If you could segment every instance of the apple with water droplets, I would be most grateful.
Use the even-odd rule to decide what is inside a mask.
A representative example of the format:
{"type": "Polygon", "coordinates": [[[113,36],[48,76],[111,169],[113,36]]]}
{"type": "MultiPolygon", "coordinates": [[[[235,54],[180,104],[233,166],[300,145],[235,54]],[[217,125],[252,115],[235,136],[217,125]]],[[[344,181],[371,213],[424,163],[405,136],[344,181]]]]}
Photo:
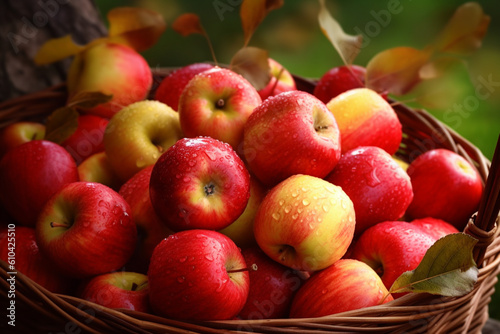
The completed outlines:
{"type": "Polygon", "coordinates": [[[356,65],[345,65],[332,68],[323,74],[315,86],[313,93],[316,97],[326,104],[333,98],[342,93],[352,89],[364,87],[366,73],[366,69],[364,67],[356,65]]]}
{"type": "Polygon", "coordinates": [[[359,236],[363,231],[377,223],[389,220],[397,220],[403,216],[413,197],[411,182],[409,176],[391,156],[381,148],[373,146],[367,146],[353,149],[343,154],[335,168],[325,179],[330,182],[341,187],[353,202],[356,216],[356,224],[355,235],[359,236]]]}
{"type": "Polygon", "coordinates": [[[459,154],[447,149],[433,149],[422,154],[410,163],[407,172],[411,179],[414,193],[414,197],[407,211],[408,219],[414,219],[430,217],[441,219],[453,225],[462,231],[473,214],[478,208],[483,191],[483,185],[481,177],[475,167],[459,154]]]}
{"type": "Polygon", "coordinates": [[[289,91],[269,98],[256,108],[245,125],[244,134],[243,154],[250,169],[260,181],[269,186],[273,186],[291,176],[297,174],[305,174],[323,178],[334,168],[340,157],[341,148],[340,133],[334,118],[322,102],[309,93],[298,91],[289,91]]]}
{"type": "Polygon", "coordinates": [[[117,192],[108,187],[98,183],[84,182],[73,182],[65,186],[49,199],[40,214],[36,226],[36,237],[40,250],[54,265],[58,270],[69,276],[76,278],[86,278],[120,269],[128,260],[135,249],[137,238],[136,225],[132,219],[129,205],[117,192]]]}
{"type": "Polygon", "coordinates": [[[342,259],[325,269],[315,273],[310,277],[298,291],[295,296],[291,305],[290,318],[300,318],[319,317],[363,308],[383,304],[393,300],[392,296],[389,292],[376,272],[369,266],[363,262],[351,259],[342,259]]]}
{"type": "Polygon", "coordinates": [[[149,290],[148,279],[146,275],[140,273],[119,271],[118,271],[95,276],[83,282],[79,290],[78,296],[83,299],[110,308],[122,308],[146,313],[150,312],[149,301],[149,290]]]}
{"type": "Polygon", "coordinates": [[[134,103],[124,108],[114,115],[108,124],[104,136],[104,144],[106,155],[111,166],[122,182],[126,181],[142,169],[155,163],[161,155],[164,152],[178,140],[184,136],[180,128],[179,118],[178,114],[169,107],[161,102],[146,100],[134,103]]]}
{"type": "Polygon", "coordinates": [[[437,241],[439,239],[449,234],[457,233],[461,232],[458,229],[449,223],[442,220],[430,217],[423,218],[417,219],[410,221],[411,224],[419,227],[429,235],[437,241]]]}
{"type": "Polygon", "coordinates": [[[219,232],[206,230],[188,230],[175,233],[162,241],[155,249],[151,258],[148,274],[150,289],[150,304],[154,313],[169,318],[184,320],[222,320],[231,319],[239,313],[248,297],[249,285],[249,274],[244,258],[237,246],[227,237],[219,232]]]}
{"type": "MultiPolygon", "coordinates": [[[[397,278],[406,271],[414,270],[420,263],[427,250],[434,244],[435,238],[432,237],[419,227],[410,223],[403,221],[385,221],[377,224],[367,229],[359,238],[355,243],[351,255],[352,258],[366,263],[378,273],[387,289],[389,289],[397,278]]],[[[394,299],[399,297],[403,294],[393,294],[394,299]]]]}
{"type": "Polygon", "coordinates": [[[235,150],[241,145],[243,138],[243,128],[248,118],[257,106],[261,103],[261,99],[256,89],[242,76],[229,69],[216,67],[209,70],[201,72],[191,79],[184,89],[179,101],[178,111],[182,130],[187,137],[208,136],[229,143],[235,150]]]}
{"type": "Polygon", "coordinates": [[[261,249],[271,258],[284,265],[297,270],[314,271],[323,269],[331,265],[345,254],[353,238],[355,226],[355,214],[352,201],[341,188],[319,178],[307,175],[294,175],[283,181],[270,190],[262,202],[254,222],[254,232],[256,240],[261,249]]]}
{"type": "Polygon", "coordinates": [[[250,196],[250,176],[243,162],[229,144],[209,137],[199,137],[195,138],[184,138],[180,140],[171,147],[158,159],[153,168],[150,181],[150,196],[152,205],[158,215],[172,231],[191,229],[203,229],[218,230],[226,227],[232,223],[242,214],[246,207],[250,196]]]}

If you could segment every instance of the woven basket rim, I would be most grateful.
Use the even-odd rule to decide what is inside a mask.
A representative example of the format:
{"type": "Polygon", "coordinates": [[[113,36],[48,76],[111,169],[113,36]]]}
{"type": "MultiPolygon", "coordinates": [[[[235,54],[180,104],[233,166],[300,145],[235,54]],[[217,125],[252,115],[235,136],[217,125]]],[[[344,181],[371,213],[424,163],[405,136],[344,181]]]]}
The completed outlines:
{"type": "MultiPolygon", "coordinates": [[[[162,332],[177,333],[191,332],[216,333],[223,331],[249,331],[263,333],[304,333],[313,329],[315,333],[328,332],[418,332],[424,325],[437,331],[443,330],[449,332],[466,330],[479,332],[487,317],[487,307],[500,271],[500,244],[499,231],[493,226],[498,220],[498,214],[493,220],[477,222],[472,219],[464,230],[479,239],[479,250],[474,254],[479,266],[478,281],[473,291],[463,297],[445,297],[422,294],[409,294],[386,304],[317,318],[291,319],[239,320],[186,322],[162,318],[154,315],[127,310],[113,310],[75,297],[51,293],[21,273],[17,274],[16,296],[27,314],[34,313],[59,325],[70,322],[77,324],[85,331],[90,333],[117,332],[158,333],[162,332]],[[95,317],[81,311],[82,306],[92,309],[97,313],[95,317]]],[[[394,108],[403,124],[404,139],[397,155],[408,161],[431,148],[443,147],[460,154],[476,167],[482,178],[486,183],[491,163],[474,145],[424,110],[410,108],[402,104],[395,104],[394,108]]],[[[60,84],[39,92],[0,103],[0,129],[19,120],[35,120],[44,118],[48,111],[64,104],[67,98],[65,84],[60,84]]],[[[9,269],[7,262],[0,260],[1,291],[2,299],[7,299],[9,269]]],[[[317,80],[294,76],[298,89],[310,92],[317,80]]],[[[176,68],[153,69],[156,84],[176,68]]]]}

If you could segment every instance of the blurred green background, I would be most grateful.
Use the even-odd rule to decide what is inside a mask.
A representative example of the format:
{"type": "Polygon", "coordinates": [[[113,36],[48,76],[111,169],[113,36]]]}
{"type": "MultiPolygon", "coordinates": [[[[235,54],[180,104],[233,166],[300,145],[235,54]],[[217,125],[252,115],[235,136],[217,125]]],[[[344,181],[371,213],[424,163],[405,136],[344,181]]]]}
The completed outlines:
{"type": "MultiPolygon", "coordinates": [[[[453,13],[465,1],[451,0],[436,1],[432,0],[386,0],[382,1],[364,0],[349,1],[326,0],[327,6],[348,34],[363,34],[365,43],[354,63],[365,66],[371,58],[379,52],[396,46],[407,46],[422,48],[433,41],[453,13]],[[383,17],[390,4],[398,8],[398,13],[383,17]]],[[[465,58],[466,62],[461,72],[453,76],[451,84],[456,85],[462,90],[454,105],[442,110],[426,109],[480,148],[486,157],[491,160],[500,130],[500,6],[498,0],[478,1],[491,19],[490,25],[481,48],[465,58]]],[[[95,0],[103,16],[112,8],[119,6],[133,6],[153,9],[161,13],[169,25],[160,41],[152,48],[143,53],[151,67],[163,67],[182,66],[192,63],[212,60],[206,40],[200,35],[182,37],[171,29],[171,24],[180,14],[191,12],[198,14],[213,44],[217,60],[221,63],[228,63],[236,51],[243,46],[243,35],[239,13],[240,0],[183,1],[179,0],[131,0],[118,2],[110,0],[95,0]]],[[[283,7],[270,13],[259,27],[249,44],[269,50],[269,55],[295,74],[306,77],[318,78],[329,69],[343,64],[336,51],[320,30],[317,19],[319,5],[317,0],[286,0],[283,7]]],[[[497,292],[490,306],[490,315],[500,320],[500,296],[497,292]]]]}

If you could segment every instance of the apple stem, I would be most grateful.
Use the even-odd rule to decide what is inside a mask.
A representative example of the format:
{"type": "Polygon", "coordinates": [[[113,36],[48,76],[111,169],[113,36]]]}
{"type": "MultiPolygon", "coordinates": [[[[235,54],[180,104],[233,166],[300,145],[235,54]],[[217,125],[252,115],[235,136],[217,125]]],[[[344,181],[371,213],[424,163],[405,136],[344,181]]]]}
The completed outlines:
{"type": "Polygon", "coordinates": [[[157,148],[160,153],[163,153],[164,149],[161,145],[156,145],[157,148]]]}
{"type": "Polygon", "coordinates": [[[249,271],[249,269],[247,268],[241,268],[243,269],[240,269],[230,270],[226,272],[230,274],[232,273],[235,273],[249,271]]]}
{"type": "Polygon", "coordinates": [[[379,303],[378,305],[379,305],[383,304],[385,300],[390,296],[388,295],[392,295],[390,294],[392,293],[388,292],[379,303]]]}
{"type": "Polygon", "coordinates": [[[285,68],[283,66],[280,71],[276,77],[276,80],[271,90],[271,95],[274,95],[274,92],[278,84],[281,77],[284,72],[285,68]]]}
{"type": "Polygon", "coordinates": [[[215,105],[216,108],[219,109],[223,109],[225,105],[225,103],[224,99],[220,98],[221,99],[218,99],[215,105]]]}
{"type": "Polygon", "coordinates": [[[50,225],[52,228],[60,227],[64,227],[65,228],[69,227],[69,224],[65,223],[51,222],[50,225]]]}

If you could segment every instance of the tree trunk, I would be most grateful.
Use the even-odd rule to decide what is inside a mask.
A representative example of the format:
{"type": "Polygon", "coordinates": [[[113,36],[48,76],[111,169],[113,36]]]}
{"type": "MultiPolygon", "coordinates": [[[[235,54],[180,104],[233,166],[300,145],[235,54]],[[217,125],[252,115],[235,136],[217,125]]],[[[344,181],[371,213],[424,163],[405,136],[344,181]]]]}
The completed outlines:
{"type": "Polygon", "coordinates": [[[67,59],[53,64],[38,66],[33,62],[34,57],[42,44],[52,38],[60,37],[70,34],[75,42],[83,45],[96,38],[106,35],[107,31],[101,17],[92,0],[1,0],[0,5],[0,33],[3,37],[0,41],[0,102],[10,98],[41,90],[66,80],[66,76],[71,60],[67,59]]]}

